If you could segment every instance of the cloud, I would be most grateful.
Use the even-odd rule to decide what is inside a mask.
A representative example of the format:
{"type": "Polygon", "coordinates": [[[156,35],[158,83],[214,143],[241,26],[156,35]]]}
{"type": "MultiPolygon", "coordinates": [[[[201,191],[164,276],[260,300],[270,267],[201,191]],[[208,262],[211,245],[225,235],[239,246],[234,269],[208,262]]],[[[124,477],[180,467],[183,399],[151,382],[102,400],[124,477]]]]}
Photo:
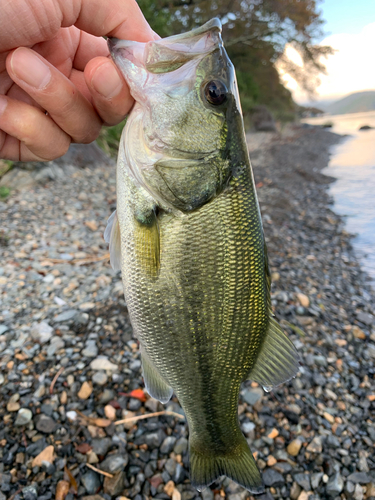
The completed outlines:
{"type": "MultiPolygon", "coordinates": [[[[365,26],[359,34],[339,34],[331,35],[321,42],[322,45],[330,45],[337,51],[325,60],[325,64],[327,69],[327,75],[321,75],[321,84],[317,89],[318,99],[322,99],[337,98],[356,91],[375,89],[375,78],[374,59],[373,55],[375,51],[375,22],[365,26]]],[[[306,94],[301,90],[296,82],[288,75],[283,74],[282,78],[288,88],[292,91],[294,99],[298,102],[303,102],[307,100],[306,94]]],[[[292,47],[288,46],[285,53],[297,64],[300,59],[298,55],[292,47]]]]}

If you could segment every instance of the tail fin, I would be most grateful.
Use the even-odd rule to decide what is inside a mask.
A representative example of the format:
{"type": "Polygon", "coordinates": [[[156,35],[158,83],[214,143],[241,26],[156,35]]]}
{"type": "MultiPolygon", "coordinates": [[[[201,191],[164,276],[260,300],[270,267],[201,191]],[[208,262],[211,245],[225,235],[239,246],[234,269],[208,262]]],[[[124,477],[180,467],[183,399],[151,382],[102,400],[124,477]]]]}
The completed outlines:
{"type": "Polygon", "coordinates": [[[258,494],[264,492],[264,484],[252,454],[245,439],[242,434],[235,438],[239,442],[226,454],[217,454],[213,451],[209,454],[205,454],[195,449],[193,443],[190,443],[190,473],[192,485],[201,491],[215,481],[221,476],[226,476],[239,484],[253,494],[258,494]]]}

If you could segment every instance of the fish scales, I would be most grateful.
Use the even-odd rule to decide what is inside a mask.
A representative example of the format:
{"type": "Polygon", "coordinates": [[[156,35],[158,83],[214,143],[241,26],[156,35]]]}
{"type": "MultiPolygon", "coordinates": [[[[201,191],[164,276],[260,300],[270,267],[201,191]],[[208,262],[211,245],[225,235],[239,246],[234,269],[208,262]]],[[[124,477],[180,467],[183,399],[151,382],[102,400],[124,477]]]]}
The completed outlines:
{"type": "Polygon", "coordinates": [[[118,41],[110,42],[112,56],[123,72],[137,102],[128,120],[120,145],[117,172],[117,214],[111,218],[105,235],[110,244],[111,261],[115,268],[121,266],[126,300],[135,335],[140,341],[143,371],[147,391],[165,404],[174,391],[184,409],[188,423],[192,483],[200,490],[222,475],[227,475],[255,494],[263,490],[262,480],[246,441],[239,427],[237,407],[241,382],[250,378],[269,388],[291,378],[298,370],[298,357],[293,346],[272,317],[270,306],[270,282],[263,230],[245,139],[233,68],[222,47],[217,19],[196,30],[150,45],[118,41]],[[150,96],[147,101],[140,91],[141,85],[150,86],[150,96]],[[196,73],[197,81],[185,75],[189,63],[196,73]],[[208,101],[217,109],[205,105],[201,92],[208,87],[208,101]],[[147,73],[147,59],[152,58],[152,70],[157,76],[147,73]],[[172,84],[158,73],[171,72],[172,84]],[[226,91],[224,100],[217,104],[222,88],[226,91]],[[190,54],[199,46],[204,55],[190,54]],[[184,127],[192,133],[188,138],[183,132],[184,127]],[[210,79],[217,75],[221,78],[207,82],[207,73],[210,79]],[[158,102],[162,99],[164,107],[162,111],[158,102]],[[160,93],[159,85],[162,80],[164,84],[160,93]],[[179,76],[177,90],[174,80],[179,76]],[[133,76],[125,71],[130,68],[133,76]]]}

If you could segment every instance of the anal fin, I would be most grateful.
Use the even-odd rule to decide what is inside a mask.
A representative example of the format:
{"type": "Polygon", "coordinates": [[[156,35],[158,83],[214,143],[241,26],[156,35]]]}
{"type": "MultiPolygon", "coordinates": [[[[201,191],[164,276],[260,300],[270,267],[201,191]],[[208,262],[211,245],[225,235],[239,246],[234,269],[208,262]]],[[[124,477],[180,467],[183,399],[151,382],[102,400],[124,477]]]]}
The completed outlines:
{"type": "Polygon", "coordinates": [[[173,390],[165,381],[159,373],[147,354],[141,346],[142,367],[143,375],[146,389],[150,396],[158,400],[164,404],[168,402],[172,396],[173,390]]]}
{"type": "Polygon", "coordinates": [[[274,387],[295,377],[299,370],[299,356],[296,349],[290,339],[285,335],[280,326],[271,316],[270,318],[268,331],[255,364],[251,370],[247,378],[259,383],[263,386],[266,391],[270,391],[274,387]]]}

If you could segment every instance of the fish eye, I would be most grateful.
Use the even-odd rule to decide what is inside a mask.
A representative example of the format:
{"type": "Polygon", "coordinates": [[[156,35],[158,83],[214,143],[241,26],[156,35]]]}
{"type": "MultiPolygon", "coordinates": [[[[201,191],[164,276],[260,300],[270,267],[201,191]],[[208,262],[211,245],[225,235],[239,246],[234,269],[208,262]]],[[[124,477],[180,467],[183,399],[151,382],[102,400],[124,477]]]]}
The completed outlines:
{"type": "Polygon", "coordinates": [[[212,80],[205,85],[204,92],[205,97],[208,102],[214,105],[220,105],[226,101],[228,91],[224,83],[219,80],[212,80]]]}

